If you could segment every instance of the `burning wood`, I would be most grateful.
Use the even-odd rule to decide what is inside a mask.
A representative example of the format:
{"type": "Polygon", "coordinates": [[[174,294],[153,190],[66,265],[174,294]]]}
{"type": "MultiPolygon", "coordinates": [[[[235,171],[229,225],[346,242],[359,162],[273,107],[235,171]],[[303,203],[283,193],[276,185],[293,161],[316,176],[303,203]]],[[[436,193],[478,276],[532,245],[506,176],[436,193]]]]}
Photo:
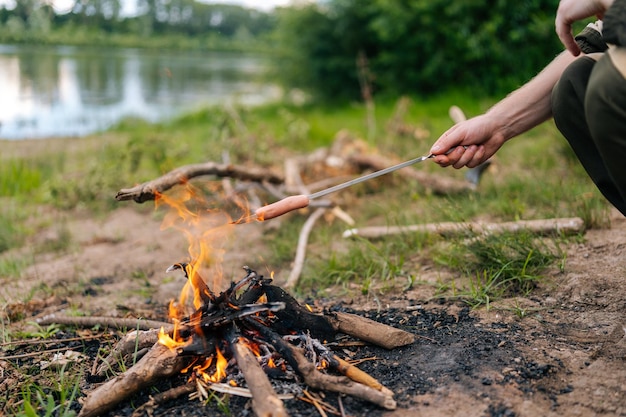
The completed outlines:
{"type": "MultiPolygon", "coordinates": [[[[358,327],[366,328],[362,334],[382,332],[387,340],[391,336],[402,340],[395,346],[413,342],[413,337],[408,333],[366,319],[360,320],[344,313],[314,314],[300,304],[288,293],[247,267],[245,277],[218,295],[214,294],[190,264],[177,264],[170,269],[183,271],[196,292],[196,301],[201,301],[189,315],[180,317],[182,306],[172,305],[170,309],[174,326],[167,330],[144,332],[143,344],[158,338],[146,355],[128,370],[105,383],[90,393],[85,400],[80,416],[95,416],[112,409],[120,402],[159,380],[186,372],[190,375],[188,385],[180,392],[188,392],[194,380],[198,387],[228,380],[229,384],[238,384],[244,380],[252,396],[252,408],[257,416],[288,416],[287,412],[268,375],[277,375],[282,379],[299,380],[311,388],[351,395],[387,409],[394,409],[396,405],[392,392],[375,379],[344,360],[324,345],[324,341],[333,340],[338,332],[350,332],[345,323],[358,323],[358,327]]],[[[391,348],[376,338],[366,337],[370,341],[391,348]]],[[[105,360],[101,368],[110,369],[111,361],[105,360]]],[[[128,340],[122,339],[119,344],[127,348],[128,340]]],[[[121,355],[120,349],[114,349],[114,355],[121,355]]]]}

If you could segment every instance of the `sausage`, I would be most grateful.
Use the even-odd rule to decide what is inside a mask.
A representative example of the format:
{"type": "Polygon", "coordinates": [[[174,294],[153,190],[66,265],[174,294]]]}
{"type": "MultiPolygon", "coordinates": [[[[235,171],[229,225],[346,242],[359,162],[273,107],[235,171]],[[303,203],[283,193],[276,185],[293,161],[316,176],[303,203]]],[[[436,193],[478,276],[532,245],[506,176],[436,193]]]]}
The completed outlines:
{"type": "Polygon", "coordinates": [[[271,204],[261,207],[255,211],[256,219],[260,221],[268,220],[279,216],[289,212],[295,210],[307,207],[310,202],[308,195],[296,195],[294,196],[290,196],[271,204]]]}

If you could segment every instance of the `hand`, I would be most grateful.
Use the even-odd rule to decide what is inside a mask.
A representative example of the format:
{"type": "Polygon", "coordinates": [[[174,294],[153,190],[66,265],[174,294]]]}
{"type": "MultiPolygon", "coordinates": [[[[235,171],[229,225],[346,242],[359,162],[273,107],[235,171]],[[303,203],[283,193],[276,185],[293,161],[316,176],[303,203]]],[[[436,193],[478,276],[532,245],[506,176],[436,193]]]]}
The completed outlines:
{"type": "Polygon", "coordinates": [[[477,166],[491,157],[501,147],[505,140],[505,136],[501,132],[501,124],[492,115],[484,114],[457,124],[444,133],[433,145],[430,152],[435,155],[434,161],[443,167],[452,166],[458,169],[464,167],[472,168],[477,166]],[[446,152],[455,147],[448,155],[446,152]]]}
{"type": "Polygon", "coordinates": [[[593,16],[602,19],[606,10],[611,6],[614,0],[561,0],[558,7],[555,22],[555,26],[556,32],[564,46],[575,56],[579,55],[581,51],[574,38],[572,31],[572,24],[577,21],[593,16]]]}

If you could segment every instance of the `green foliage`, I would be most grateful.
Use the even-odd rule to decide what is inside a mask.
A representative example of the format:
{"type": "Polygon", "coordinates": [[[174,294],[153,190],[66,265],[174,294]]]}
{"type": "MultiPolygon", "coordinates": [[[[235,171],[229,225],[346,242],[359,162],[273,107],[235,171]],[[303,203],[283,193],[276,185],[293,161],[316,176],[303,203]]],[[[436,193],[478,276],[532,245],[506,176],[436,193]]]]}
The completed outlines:
{"type": "Polygon", "coordinates": [[[46,0],[20,0],[12,10],[0,5],[0,27],[5,28],[0,33],[0,41],[9,43],[20,42],[62,44],[87,44],[128,46],[204,48],[238,50],[256,50],[266,47],[257,41],[274,28],[274,19],[271,14],[235,5],[223,4],[208,4],[192,0],[147,0],[139,4],[139,9],[142,13],[136,16],[122,16],[120,0],[76,0],[68,13],[57,14],[46,0]]]}
{"type": "Polygon", "coordinates": [[[366,55],[376,91],[388,94],[425,94],[449,88],[464,86],[489,93],[499,92],[518,85],[538,72],[562,47],[554,31],[554,15],[559,0],[530,0],[521,2],[464,0],[451,2],[447,0],[408,0],[391,2],[384,0],[333,0],[322,4],[284,9],[278,15],[277,37],[285,57],[281,60],[280,75],[291,86],[317,93],[322,98],[359,98],[360,92],[355,62],[360,53],[366,55]]]}

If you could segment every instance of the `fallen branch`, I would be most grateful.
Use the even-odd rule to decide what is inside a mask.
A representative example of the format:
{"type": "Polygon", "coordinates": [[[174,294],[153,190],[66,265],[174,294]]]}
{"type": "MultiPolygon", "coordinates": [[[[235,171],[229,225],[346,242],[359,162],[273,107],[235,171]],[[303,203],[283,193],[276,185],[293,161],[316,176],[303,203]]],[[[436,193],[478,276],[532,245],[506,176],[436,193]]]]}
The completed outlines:
{"type": "Polygon", "coordinates": [[[175,351],[157,342],[135,365],[122,374],[108,381],[89,393],[80,412],[78,417],[89,417],[102,415],[117,405],[142,389],[150,386],[161,379],[176,375],[190,363],[192,357],[180,355],[175,351]]]}
{"type": "Polygon", "coordinates": [[[70,316],[51,314],[36,320],[35,322],[40,325],[60,324],[81,327],[92,327],[97,326],[114,328],[120,330],[132,329],[141,330],[148,330],[163,327],[171,326],[171,324],[166,322],[135,318],[121,318],[109,317],[87,316],[70,316]]]}
{"type": "Polygon", "coordinates": [[[527,232],[535,234],[548,234],[552,233],[571,234],[582,233],[586,226],[581,218],[573,218],[563,218],[532,220],[497,223],[473,222],[448,222],[401,226],[385,226],[358,228],[346,230],[343,234],[344,238],[357,236],[369,238],[375,238],[395,234],[414,233],[437,234],[446,237],[465,235],[482,235],[504,233],[527,232]]]}
{"type": "Polygon", "coordinates": [[[229,164],[220,164],[213,162],[206,162],[206,163],[186,165],[175,169],[156,179],[144,183],[131,188],[119,190],[115,198],[119,201],[132,200],[138,203],[142,203],[154,199],[157,193],[161,193],[179,184],[183,184],[192,178],[200,176],[211,175],[219,177],[230,177],[246,181],[265,182],[276,184],[282,184],[284,180],[281,176],[271,171],[255,167],[246,167],[229,164]]]}
{"type": "Polygon", "coordinates": [[[324,315],[336,331],[349,335],[387,349],[392,349],[410,344],[415,341],[415,336],[405,331],[357,315],[340,312],[334,312],[324,315]]]}

